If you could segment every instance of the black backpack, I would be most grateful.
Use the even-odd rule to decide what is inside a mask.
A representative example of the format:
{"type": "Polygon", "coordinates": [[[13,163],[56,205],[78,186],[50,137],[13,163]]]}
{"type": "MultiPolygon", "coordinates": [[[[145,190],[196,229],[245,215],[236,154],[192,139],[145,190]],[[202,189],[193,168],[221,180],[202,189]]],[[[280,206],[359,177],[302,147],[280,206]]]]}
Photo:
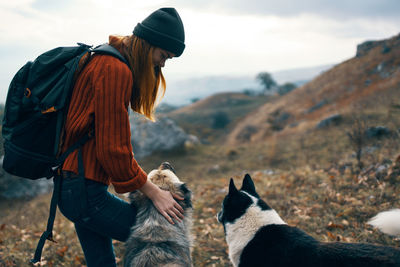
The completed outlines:
{"type": "Polygon", "coordinates": [[[2,128],[2,133],[4,141],[4,150],[3,169],[13,175],[29,179],[50,178],[54,177],[54,187],[47,229],[43,234],[40,240],[32,263],[40,261],[42,249],[46,239],[52,240],[52,231],[57,205],[60,186],[60,182],[56,180],[58,169],[70,153],[81,146],[91,137],[88,133],[61,155],[60,151],[64,125],[75,80],[80,72],[89,60],[92,53],[112,55],[130,66],[117,50],[106,43],[95,48],[78,42],[77,46],[55,48],[42,54],[33,61],[29,61],[16,73],[9,86],[5,107],[2,128]]]}
{"type": "Polygon", "coordinates": [[[74,82],[77,75],[84,66],[91,52],[112,55],[127,63],[117,50],[111,46],[105,44],[92,49],[89,45],[78,44],[78,46],[68,47],[59,47],[43,53],[32,62],[26,63],[15,75],[9,87],[5,107],[2,128],[5,155],[3,161],[3,169],[11,174],[21,177],[32,179],[45,177],[52,178],[54,170],[61,164],[66,155],[59,155],[60,144],[64,122],[68,108],[74,82]]]}

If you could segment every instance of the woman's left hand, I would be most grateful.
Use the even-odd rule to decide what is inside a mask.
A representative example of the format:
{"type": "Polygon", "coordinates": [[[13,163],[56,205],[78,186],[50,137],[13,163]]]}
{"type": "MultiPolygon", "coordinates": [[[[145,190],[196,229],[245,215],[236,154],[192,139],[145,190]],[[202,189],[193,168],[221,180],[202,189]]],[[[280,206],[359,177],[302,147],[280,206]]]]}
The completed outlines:
{"type": "Polygon", "coordinates": [[[177,194],[167,191],[161,189],[152,183],[151,181],[147,180],[146,184],[139,190],[144,194],[151,199],[154,205],[161,214],[172,224],[174,224],[173,218],[179,222],[184,218],[184,211],[182,207],[177,203],[175,199],[179,200],[183,200],[183,198],[177,194]]]}

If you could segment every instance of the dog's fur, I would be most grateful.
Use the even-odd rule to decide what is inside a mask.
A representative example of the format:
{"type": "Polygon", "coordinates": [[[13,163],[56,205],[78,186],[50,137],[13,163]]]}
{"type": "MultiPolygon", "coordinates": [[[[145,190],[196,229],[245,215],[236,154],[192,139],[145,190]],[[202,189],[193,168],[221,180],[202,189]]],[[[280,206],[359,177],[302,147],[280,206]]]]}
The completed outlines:
{"type": "Polygon", "coordinates": [[[320,242],[298,228],[287,225],[280,217],[275,210],[271,209],[259,196],[256,191],[251,177],[246,174],[241,190],[236,189],[232,178],[229,187],[229,192],[222,203],[222,210],[217,214],[218,221],[223,224],[229,251],[229,257],[234,266],[247,266],[251,267],[264,266],[276,266],[285,267],[292,266],[323,267],[346,266],[360,267],[377,266],[400,266],[400,249],[391,247],[359,243],[320,242]]]}
{"type": "Polygon", "coordinates": [[[184,210],[184,218],[181,222],[175,221],[174,225],[170,224],[158,211],[149,199],[139,191],[132,192],[129,197],[132,204],[136,206],[137,210],[136,222],[131,230],[131,234],[126,243],[126,251],[124,259],[124,267],[152,267],[156,266],[171,267],[188,267],[192,266],[191,255],[192,239],[191,235],[192,215],[191,191],[180,181],[172,167],[169,163],[163,163],[158,169],[150,172],[147,176],[151,181],[162,189],[170,191],[180,195],[185,199],[182,201],[176,201],[181,205],[184,210]]]}

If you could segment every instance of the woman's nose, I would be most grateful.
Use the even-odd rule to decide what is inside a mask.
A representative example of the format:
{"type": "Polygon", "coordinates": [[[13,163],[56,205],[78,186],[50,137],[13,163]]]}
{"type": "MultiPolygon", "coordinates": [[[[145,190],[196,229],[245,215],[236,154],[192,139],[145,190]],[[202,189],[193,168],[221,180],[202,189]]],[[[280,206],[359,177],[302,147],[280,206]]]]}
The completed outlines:
{"type": "Polygon", "coordinates": [[[164,67],[165,65],[166,60],[165,59],[160,62],[160,67],[164,67]]]}

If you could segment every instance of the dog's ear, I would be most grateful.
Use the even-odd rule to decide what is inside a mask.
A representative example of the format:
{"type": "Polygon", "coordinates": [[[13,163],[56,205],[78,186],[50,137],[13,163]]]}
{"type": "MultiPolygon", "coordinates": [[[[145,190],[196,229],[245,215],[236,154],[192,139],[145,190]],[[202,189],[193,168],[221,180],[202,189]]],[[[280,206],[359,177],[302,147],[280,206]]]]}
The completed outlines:
{"type": "Polygon", "coordinates": [[[190,191],[186,185],[185,183],[181,184],[180,185],[180,190],[185,194],[189,192],[190,192],[190,191]]]}
{"type": "Polygon", "coordinates": [[[184,199],[182,203],[183,203],[182,207],[185,208],[192,208],[192,204],[191,200],[192,192],[187,188],[186,184],[181,184],[179,187],[181,192],[183,193],[183,196],[182,196],[184,199]]]}
{"type": "Polygon", "coordinates": [[[238,193],[238,189],[236,187],[234,183],[233,178],[230,179],[229,189],[229,193],[228,193],[229,195],[238,193]]]}
{"type": "Polygon", "coordinates": [[[256,191],[254,183],[250,175],[248,174],[246,174],[243,180],[243,182],[241,190],[248,192],[248,193],[257,197],[258,197],[258,195],[256,191]]]}

